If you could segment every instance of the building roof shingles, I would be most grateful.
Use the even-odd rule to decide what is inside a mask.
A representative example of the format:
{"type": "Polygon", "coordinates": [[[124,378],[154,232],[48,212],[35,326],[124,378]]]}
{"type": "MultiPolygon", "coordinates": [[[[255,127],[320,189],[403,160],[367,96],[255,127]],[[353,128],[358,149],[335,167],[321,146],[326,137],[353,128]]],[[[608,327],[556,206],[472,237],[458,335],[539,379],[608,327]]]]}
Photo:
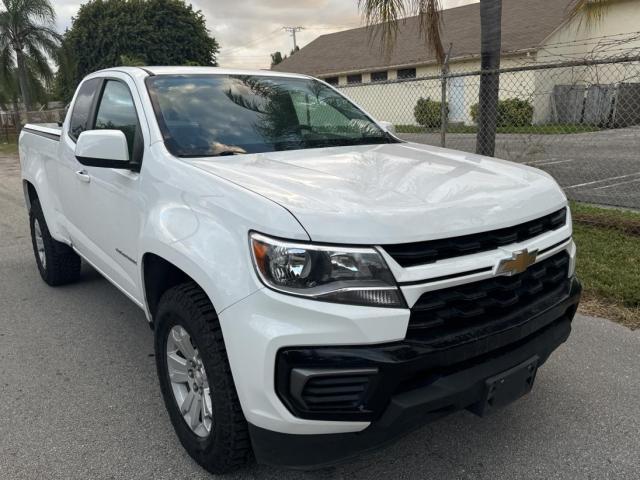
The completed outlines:
{"type": "MultiPolygon", "coordinates": [[[[435,61],[434,56],[428,52],[423,39],[420,35],[418,17],[410,17],[400,22],[394,50],[386,54],[381,47],[379,37],[370,35],[370,28],[363,27],[320,36],[295,54],[272,68],[276,70],[322,76],[340,73],[364,71],[425,64],[435,61]]],[[[568,0],[504,0],[502,16],[502,52],[509,53],[534,49],[566,19],[568,0]]],[[[443,44],[447,46],[452,43],[451,59],[479,56],[480,52],[480,21],[479,4],[475,3],[443,11],[443,44]]]]}

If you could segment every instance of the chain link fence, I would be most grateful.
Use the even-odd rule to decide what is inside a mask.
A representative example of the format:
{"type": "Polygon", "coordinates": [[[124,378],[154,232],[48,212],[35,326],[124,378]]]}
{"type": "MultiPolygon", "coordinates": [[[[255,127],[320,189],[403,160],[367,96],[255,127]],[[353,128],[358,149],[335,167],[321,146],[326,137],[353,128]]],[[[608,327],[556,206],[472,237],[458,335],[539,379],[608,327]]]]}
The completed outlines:
{"type": "Polygon", "coordinates": [[[0,142],[9,143],[15,143],[17,140],[17,135],[23,126],[28,123],[47,123],[56,124],[64,120],[66,112],[64,108],[31,111],[0,111],[0,142]]]}
{"type": "MultiPolygon", "coordinates": [[[[529,64],[492,72],[499,75],[499,102],[497,106],[496,157],[532,166],[546,171],[556,179],[573,203],[576,237],[581,235],[579,265],[590,269],[586,275],[589,289],[630,308],[636,325],[640,326],[640,226],[640,56],[631,56],[567,61],[561,63],[529,64]],[[628,277],[618,274],[621,268],[628,277]]],[[[476,152],[478,105],[481,71],[452,71],[436,76],[340,86],[341,91],[377,119],[394,123],[398,136],[406,140],[470,152],[476,152]]]]}
{"type": "MultiPolygon", "coordinates": [[[[553,175],[572,200],[640,210],[640,56],[611,59],[522,66],[498,71],[500,83],[497,113],[496,157],[523,163],[543,169],[553,175]]],[[[375,117],[395,124],[398,135],[407,140],[471,152],[476,150],[477,115],[481,71],[472,71],[420,78],[344,86],[340,87],[345,94],[375,117]]]]}

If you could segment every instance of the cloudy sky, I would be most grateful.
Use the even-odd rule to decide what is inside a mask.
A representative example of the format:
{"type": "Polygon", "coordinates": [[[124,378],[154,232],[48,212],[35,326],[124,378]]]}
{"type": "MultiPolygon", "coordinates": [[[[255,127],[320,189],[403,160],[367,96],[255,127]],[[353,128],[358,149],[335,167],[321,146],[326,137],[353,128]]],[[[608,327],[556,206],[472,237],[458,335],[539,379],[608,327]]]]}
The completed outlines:
{"type": "MultiPolygon", "coordinates": [[[[221,46],[219,60],[220,66],[247,68],[267,68],[270,63],[270,53],[278,50],[285,53],[292,49],[292,37],[281,28],[285,26],[301,26],[305,29],[297,34],[298,45],[302,47],[320,35],[355,27],[362,26],[356,0],[270,0],[266,1],[252,0],[195,0],[191,2],[195,8],[203,11],[208,27],[221,46]]],[[[71,24],[71,19],[76,13],[82,1],[76,0],[51,0],[57,12],[57,28],[61,32],[71,24]]],[[[441,0],[445,9],[474,2],[479,0],[441,0]]]]}

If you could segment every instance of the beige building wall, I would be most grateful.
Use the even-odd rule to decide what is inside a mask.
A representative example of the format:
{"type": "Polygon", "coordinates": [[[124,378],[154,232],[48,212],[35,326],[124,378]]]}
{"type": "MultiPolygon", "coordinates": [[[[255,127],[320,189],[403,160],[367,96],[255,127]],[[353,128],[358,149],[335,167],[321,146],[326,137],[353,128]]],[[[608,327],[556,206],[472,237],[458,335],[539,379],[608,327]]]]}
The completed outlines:
{"type": "MultiPolygon", "coordinates": [[[[501,63],[502,68],[507,68],[545,63],[557,63],[574,60],[611,58],[640,52],[640,0],[619,0],[612,3],[601,22],[588,27],[578,18],[562,25],[546,39],[537,52],[526,54],[504,57],[501,63]]],[[[534,123],[539,124],[554,122],[553,94],[555,85],[573,85],[587,88],[592,85],[615,86],[621,82],[630,83],[640,83],[640,62],[582,67],[560,68],[531,71],[505,73],[501,75],[500,99],[517,98],[529,101],[534,107],[534,123]]],[[[425,77],[438,77],[440,72],[439,66],[433,64],[416,66],[418,80],[396,83],[370,84],[370,72],[363,72],[363,84],[347,85],[347,74],[339,75],[339,84],[343,92],[377,119],[389,121],[397,124],[416,125],[413,111],[418,99],[422,97],[439,101],[441,96],[441,83],[439,79],[419,80],[425,77]]],[[[451,122],[473,123],[470,112],[471,106],[477,102],[479,91],[479,75],[449,79],[447,96],[451,122]]],[[[451,62],[451,73],[475,71],[480,69],[479,59],[451,62]]],[[[397,78],[397,68],[387,70],[389,82],[397,78]]]]}
{"type": "MultiPolygon", "coordinates": [[[[586,59],[602,59],[633,54],[637,55],[640,51],[640,0],[618,0],[610,6],[601,22],[589,26],[579,18],[563,25],[547,38],[537,53],[536,62],[544,64],[586,59]]],[[[635,62],[544,70],[537,72],[534,99],[534,123],[546,123],[554,121],[554,108],[553,93],[555,85],[570,85],[587,88],[593,85],[616,85],[621,82],[632,83],[640,83],[640,63],[635,62]]]]}
{"type": "MultiPolygon", "coordinates": [[[[347,75],[339,75],[339,85],[343,93],[378,120],[388,121],[398,125],[417,125],[414,115],[414,108],[419,98],[429,98],[440,102],[442,85],[440,78],[430,78],[440,76],[440,67],[436,65],[416,66],[416,80],[394,83],[370,83],[370,71],[363,74],[363,84],[347,85],[347,75]],[[420,80],[426,77],[430,79],[420,80]]],[[[473,124],[470,112],[471,106],[478,102],[479,88],[479,75],[452,78],[448,80],[447,99],[449,105],[450,121],[468,124],[473,124]]],[[[501,79],[500,99],[515,98],[532,100],[535,83],[534,72],[517,72],[503,75],[501,79]]],[[[453,62],[449,65],[451,73],[479,71],[481,62],[477,59],[453,62]]],[[[532,58],[529,54],[504,57],[501,63],[503,68],[516,67],[531,63],[532,58]]],[[[388,69],[388,81],[397,80],[397,69],[388,69]]]]}

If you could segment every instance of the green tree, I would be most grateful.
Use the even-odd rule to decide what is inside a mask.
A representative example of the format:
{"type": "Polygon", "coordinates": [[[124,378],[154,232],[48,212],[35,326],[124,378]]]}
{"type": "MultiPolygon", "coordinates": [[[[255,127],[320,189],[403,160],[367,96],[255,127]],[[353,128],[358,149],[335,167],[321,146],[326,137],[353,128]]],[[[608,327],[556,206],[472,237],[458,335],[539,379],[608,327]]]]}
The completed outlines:
{"type": "Polygon", "coordinates": [[[57,79],[57,91],[65,99],[69,99],[78,83],[85,75],[100,69],[126,64],[131,65],[195,65],[216,66],[219,43],[209,34],[202,12],[180,0],[91,0],[81,6],[71,26],[64,34],[61,61],[62,70],[57,79]]]}
{"type": "Polygon", "coordinates": [[[0,14],[0,78],[5,85],[4,91],[12,91],[12,83],[17,83],[26,110],[32,109],[33,98],[40,100],[46,98],[46,91],[45,86],[53,79],[53,73],[47,57],[55,56],[59,43],[59,36],[53,28],[55,17],[55,12],[48,0],[2,0],[2,5],[4,9],[0,14]]]}
{"type": "Polygon", "coordinates": [[[271,67],[273,67],[277,65],[287,58],[286,54],[283,58],[281,51],[277,51],[269,55],[271,55],[271,67]]]}
{"type": "MultiPolygon", "coordinates": [[[[498,116],[497,127],[518,127],[531,125],[533,120],[534,108],[532,104],[527,100],[515,98],[508,98],[510,99],[500,100],[498,104],[498,116]]],[[[471,117],[474,122],[478,122],[478,104],[476,103],[471,106],[470,111],[471,117]]]]}
{"type": "Polygon", "coordinates": [[[19,87],[15,73],[3,77],[0,83],[0,107],[4,110],[18,110],[19,87]]]}
{"type": "MultiPolygon", "coordinates": [[[[280,51],[277,51],[271,54],[271,66],[272,68],[288,58],[288,57],[285,53],[284,57],[280,51]]],[[[289,56],[292,56],[300,50],[300,49],[297,45],[295,48],[291,50],[289,56]]]]}
{"type": "MultiPolygon", "coordinates": [[[[441,102],[432,100],[429,98],[422,98],[421,96],[418,100],[414,108],[414,117],[419,125],[421,125],[427,128],[440,128],[442,117],[441,112],[442,106],[441,102]]],[[[446,104],[445,107],[448,112],[448,107],[446,104]]]]}

